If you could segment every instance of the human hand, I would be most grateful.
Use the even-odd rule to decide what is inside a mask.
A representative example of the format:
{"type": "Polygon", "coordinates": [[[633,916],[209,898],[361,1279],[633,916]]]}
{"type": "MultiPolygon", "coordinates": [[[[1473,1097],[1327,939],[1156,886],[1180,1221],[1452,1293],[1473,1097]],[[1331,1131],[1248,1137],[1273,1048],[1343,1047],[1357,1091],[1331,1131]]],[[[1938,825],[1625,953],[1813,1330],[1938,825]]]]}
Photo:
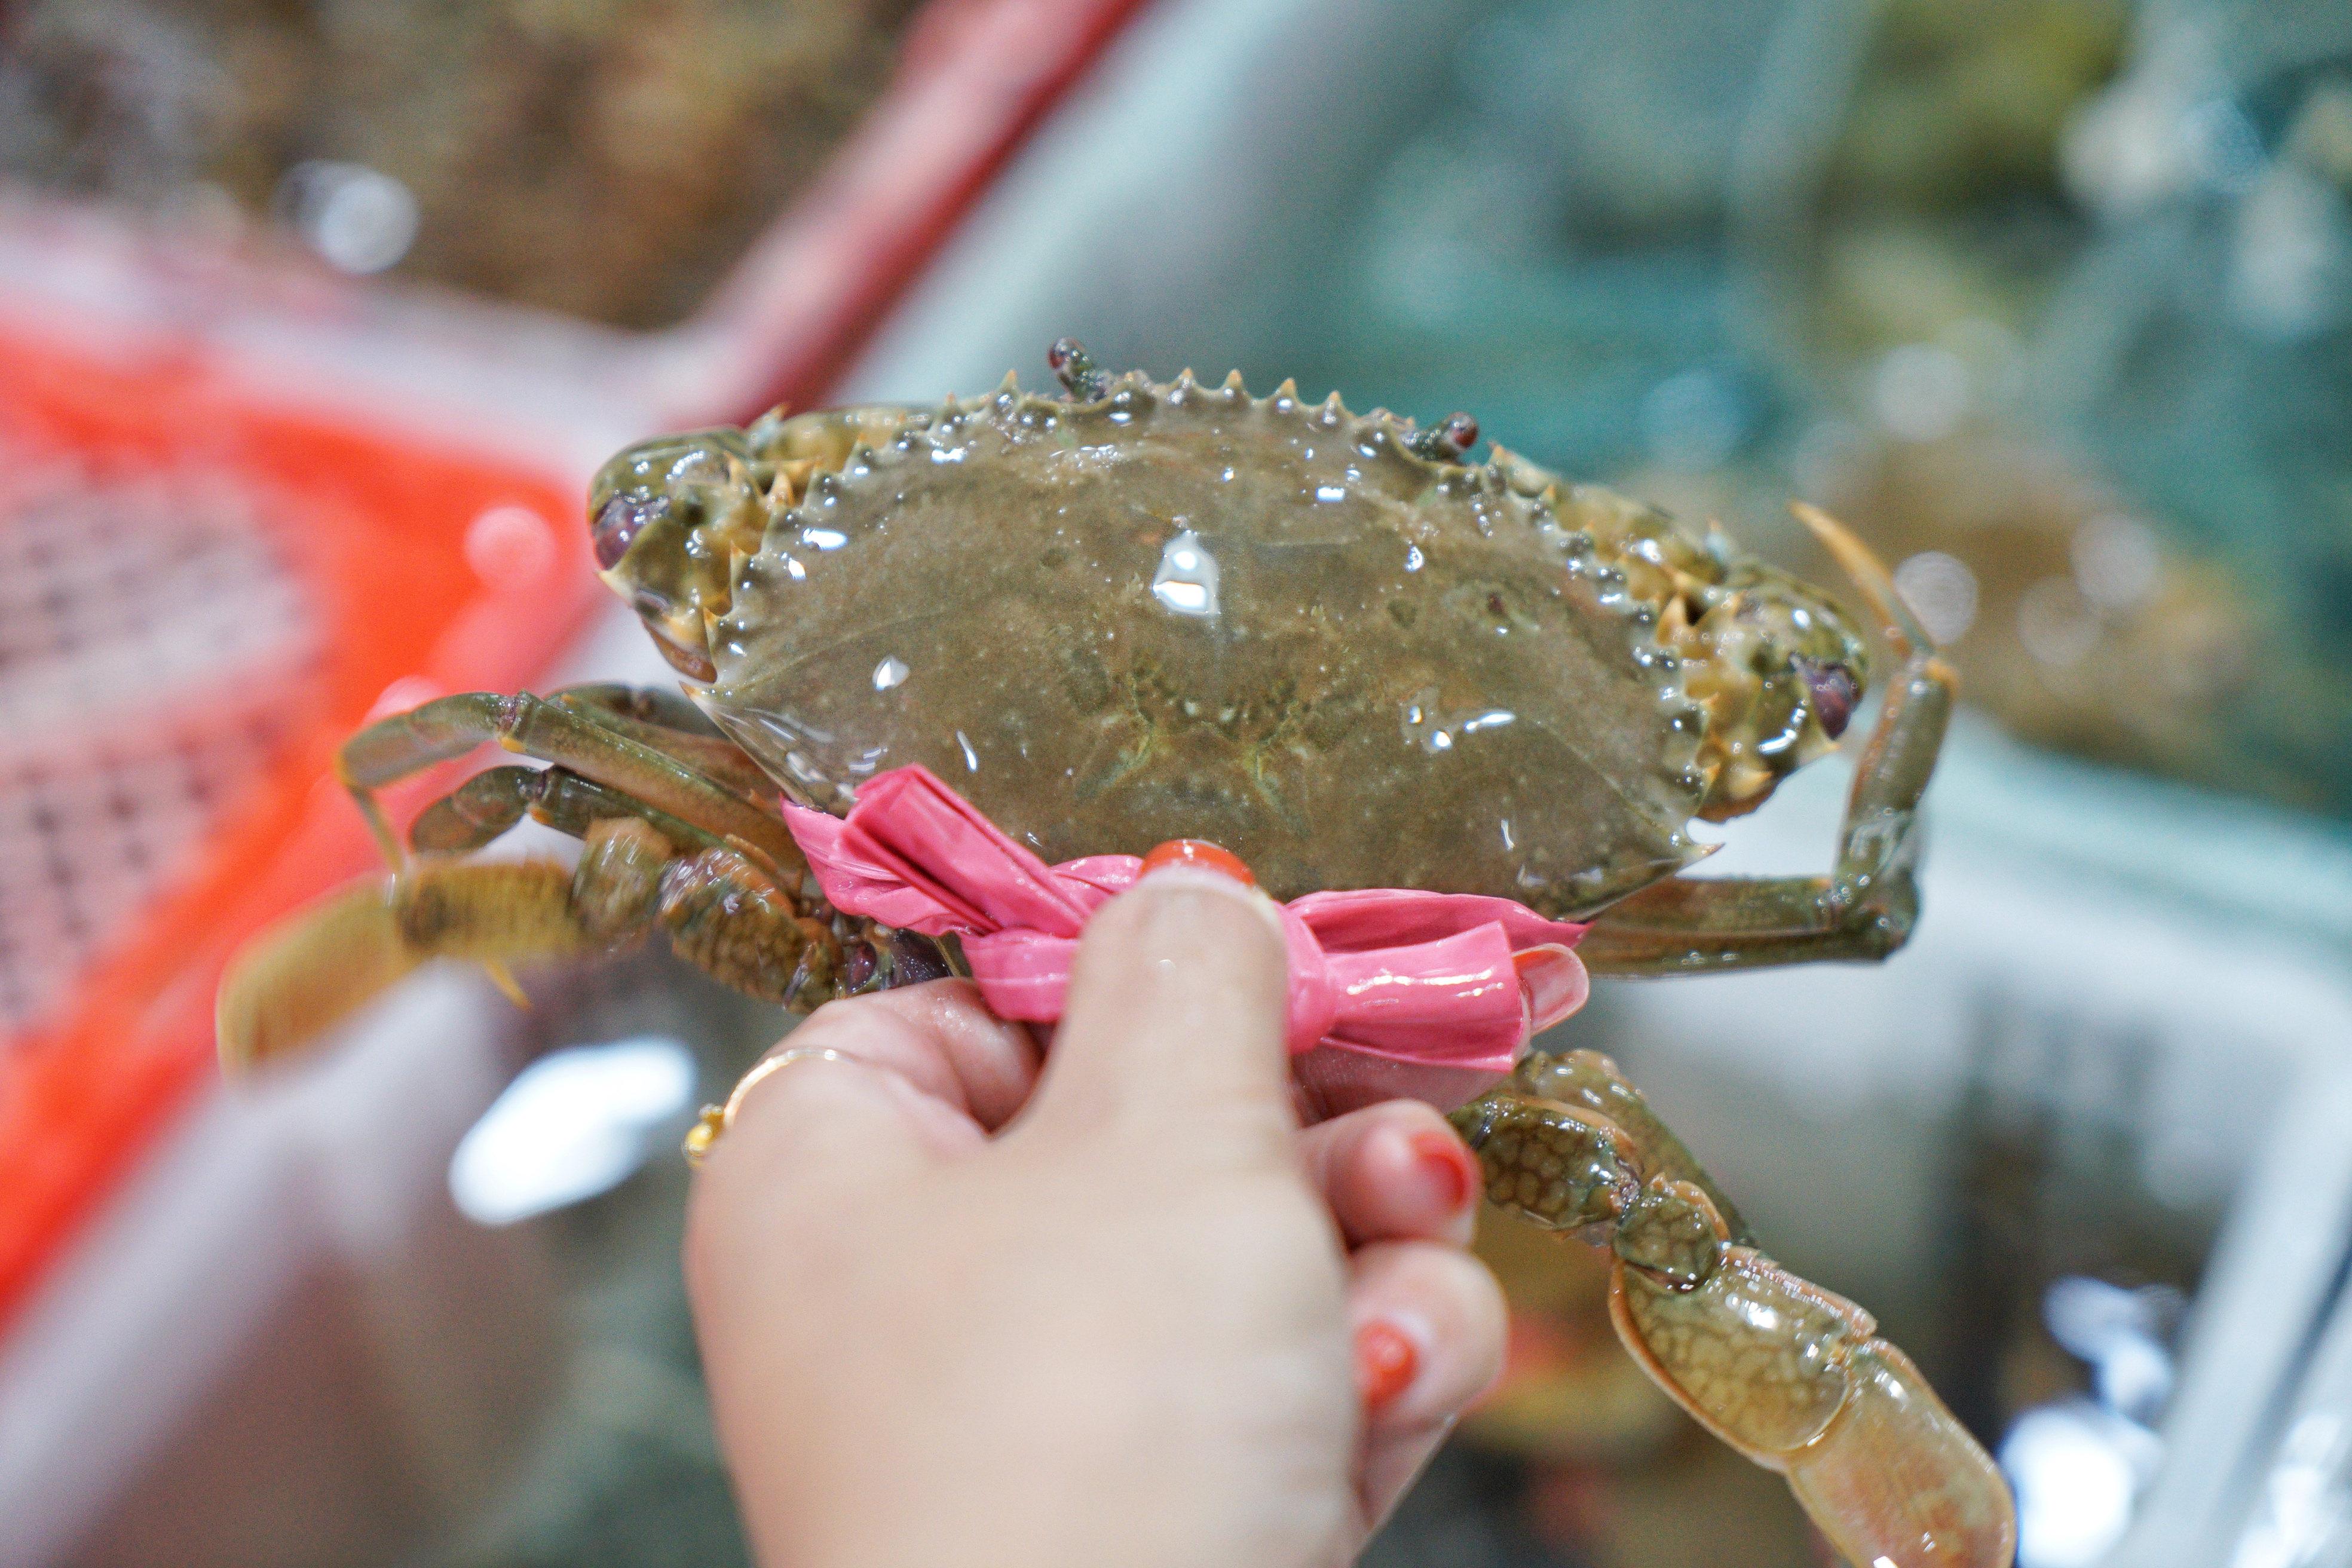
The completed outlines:
{"type": "Polygon", "coordinates": [[[1276,924],[1248,892],[1210,872],[1159,872],[1097,914],[1084,938],[1049,1063],[1024,1030],[992,1018],[969,985],[950,981],[826,1006],[789,1037],[800,1057],[750,1092],[698,1179],[686,1251],[688,1279],[719,1430],[757,1555],[770,1567],[1302,1568],[1349,1560],[1500,1362],[1504,1310],[1493,1278],[1465,1252],[1477,1163],[1429,1107],[1391,1101],[1299,1131],[1286,1087],[1284,952],[1276,924]]]}

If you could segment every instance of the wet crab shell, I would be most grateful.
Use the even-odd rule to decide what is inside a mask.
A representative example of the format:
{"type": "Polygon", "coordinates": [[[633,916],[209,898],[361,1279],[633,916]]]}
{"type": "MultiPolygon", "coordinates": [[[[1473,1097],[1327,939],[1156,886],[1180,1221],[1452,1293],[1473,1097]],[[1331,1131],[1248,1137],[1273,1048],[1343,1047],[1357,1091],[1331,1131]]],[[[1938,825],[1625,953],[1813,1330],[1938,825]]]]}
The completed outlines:
{"type": "Polygon", "coordinates": [[[1051,861],[1197,837],[1230,847],[1281,898],[1328,888],[1403,886],[1514,897],[1553,917],[1579,917],[1685,866],[1699,850],[1684,832],[1706,784],[1692,765],[1705,718],[1685,694],[1679,663],[1653,636],[1656,615],[1576,530],[1493,467],[1428,461],[1404,449],[1400,421],[1276,396],[1126,376],[1090,404],[1004,391],[924,416],[814,477],[732,573],[727,609],[709,622],[707,710],[796,796],[839,811],[873,772],[919,762],[1051,861]]]}

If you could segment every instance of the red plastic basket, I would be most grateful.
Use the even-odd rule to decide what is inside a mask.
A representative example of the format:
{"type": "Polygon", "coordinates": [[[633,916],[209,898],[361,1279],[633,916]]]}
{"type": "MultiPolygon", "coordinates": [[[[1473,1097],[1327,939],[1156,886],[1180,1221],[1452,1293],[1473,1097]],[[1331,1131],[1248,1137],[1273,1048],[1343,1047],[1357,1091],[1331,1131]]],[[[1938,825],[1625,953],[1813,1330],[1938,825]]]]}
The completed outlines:
{"type": "Polygon", "coordinates": [[[16,447],[67,453],[100,472],[198,470],[234,479],[258,500],[252,512],[330,637],[307,690],[288,695],[308,707],[275,764],[219,812],[196,868],[135,921],[131,934],[86,970],[65,1007],[0,1048],[0,1310],[16,1301],[80,1214],[212,1066],[212,993],[229,951],[277,914],[366,868],[373,853],[350,803],[324,781],[333,748],[398,681],[406,692],[520,684],[532,677],[604,593],[593,575],[572,476],[403,442],[256,403],[197,361],[168,356],[123,364],[17,336],[0,335],[0,425],[16,447]],[[492,515],[509,547],[485,549],[480,520],[492,515]]]}
{"type": "MultiPolygon", "coordinates": [[[[374,710],[448,691],[527,685],[601,600],[582,525],[583,456],[520,410],[503,446],[435,437],[430,408],[395,428],[366,416],[368,406],[415,405],[424,354],[383,333],[435,337],[429,299],[165,254],[103,220],[50,208],[14,220],[35,232],[0,248],[0,438],[122,472],[200,466],[253,489],[261,525],[327,633],[289,738],[260,778],[221,806],[194,863],[79,973],[68,1002],[0,1046],[0,1326],[89,1210],[213,1068],[213,994],[228,953],[274,917],[374,863],[358,815],[328,773],[334,746],[374,710]],[[50,331],[26,291],[56,299],[76,331],[50,331]],[[341,347],[288,347],[341,333],[341,347]],[[389,345],[373,364],[368,332],[389,345]]],[[[548,373],[550,406],[577,400],[583,374],[616,388],[603,414],[628,433],[747,415],[776,398],[815,399],[1025,133],[1137,6],[1139,0],[934,0],[909,37],[899,77],[834,164],[686,326],[642,340],[583,329],[550,355],[547,322],[517,325],[511,357],[548,373]]],[[[500,313],[472,305],[437,331],[445,342],[498,327],[500,313]]],[[[506,344],[476,341],[477,363],[505,353],[506,344]]],[[[444,416],[446,431],[481,422],[444,416]]]]}

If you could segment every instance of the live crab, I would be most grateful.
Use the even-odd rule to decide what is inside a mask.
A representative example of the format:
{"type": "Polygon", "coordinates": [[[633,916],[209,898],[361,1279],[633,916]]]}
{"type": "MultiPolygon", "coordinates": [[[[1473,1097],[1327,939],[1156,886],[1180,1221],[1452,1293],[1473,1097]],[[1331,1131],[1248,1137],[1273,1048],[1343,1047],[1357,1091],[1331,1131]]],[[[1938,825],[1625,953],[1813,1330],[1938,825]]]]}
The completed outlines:
{"type": "MultiPolygon", "coordinates": [[[[1049,861],[1195,837],[1232,850],[1275,897],[1378,885],[1512,897],[1549,919],[1592,922],[1579,952],[1595,975],[1655,975],[1888,954],[1916,918],[1915,815],[1948,720],[1955,681],[1870,554],[1824,516],[1798,509],[1867,599],[1899,664],[1857,769],[1833,870],[1822,877],[1691,879],[1689,824],[1753,810],[1792,769],[1833,747],[1867,681],[1865,643],[1828,596],[1742,553],[1719,530],[1694,538],[1652,508],[1560,479],[1499,447],[1475,464],[1475,424],[1458,415],[1436,427],[1243,387],[1105,374],[1067,340],[1052,353],[1062,397],[1001,389],[929,410],[875,405],[646,441],[608,463],[593,487],[590,519],[601,574],[639,614],[688,693],[608,687],[446,697],[367,727],[342,749],[340,768],[396,873],[356,886],[261,939],[233,967],[220,996],[221,1052],[233,1068],[294,1050],[430,956],[509,961],[614,950],[661,927],[679,954],[732,986],[792,1007],[956,972],[954,945],[850,919],[826,905],[780,814],[779,795],[838,813],[882,763],[927,766],[1049,861]],[[489,741],[550,765],[478,772],[395,837],[374,792],[489,741]],[[578,865],[461,859],[528,816],[584,840],[578,865]]],[[[2000,1473],[1864,1311],[1765,1258],[1731,1201],[1603,1057],[1528,1053],[1508,1080],[1452,1112],[1502,1207],[1612,1250],[1612,1316],[1633,1356],[1701,1425],[1789,1483],[1838,1550],[1868,1568],[2008,1564],[2015,1526],[2000,1473]]]]}

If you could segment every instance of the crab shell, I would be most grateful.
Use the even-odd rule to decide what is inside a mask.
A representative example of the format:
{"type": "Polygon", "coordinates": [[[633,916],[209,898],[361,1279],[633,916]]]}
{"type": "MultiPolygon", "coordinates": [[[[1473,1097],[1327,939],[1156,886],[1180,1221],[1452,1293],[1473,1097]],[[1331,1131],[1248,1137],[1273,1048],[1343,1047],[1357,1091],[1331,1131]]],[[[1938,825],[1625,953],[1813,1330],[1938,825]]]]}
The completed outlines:
{"type": "Polygon", "coordinates": [[[600,561],[677,666],[709,683],[694,694],[712,718],[801,802],[845,811],[863,778],[920,763],[1050,862],[1196,837],[1230,848],[1281,899],[1330,888],[1399,886],[1513,897],[1551,918],[1581,919],[1699,857],[1686,823],[1749,807],[1790,767],[1832,743],[1819,669],[1858,682],[1861,646],[1826,602],[1605,490],[1572,488],[1508,453],[1480,466],[1416,456],[1408,421],[1298,399],[1198,384],[1187,374],[1164,386],[1131,374],[1085,403],[1003,389],[930,412],[877,407],[817,414],[647,444],[608,466],[593,501],[600,561]],[[1685,689],[1693,655],[1708,689],[1685,689]]]}

